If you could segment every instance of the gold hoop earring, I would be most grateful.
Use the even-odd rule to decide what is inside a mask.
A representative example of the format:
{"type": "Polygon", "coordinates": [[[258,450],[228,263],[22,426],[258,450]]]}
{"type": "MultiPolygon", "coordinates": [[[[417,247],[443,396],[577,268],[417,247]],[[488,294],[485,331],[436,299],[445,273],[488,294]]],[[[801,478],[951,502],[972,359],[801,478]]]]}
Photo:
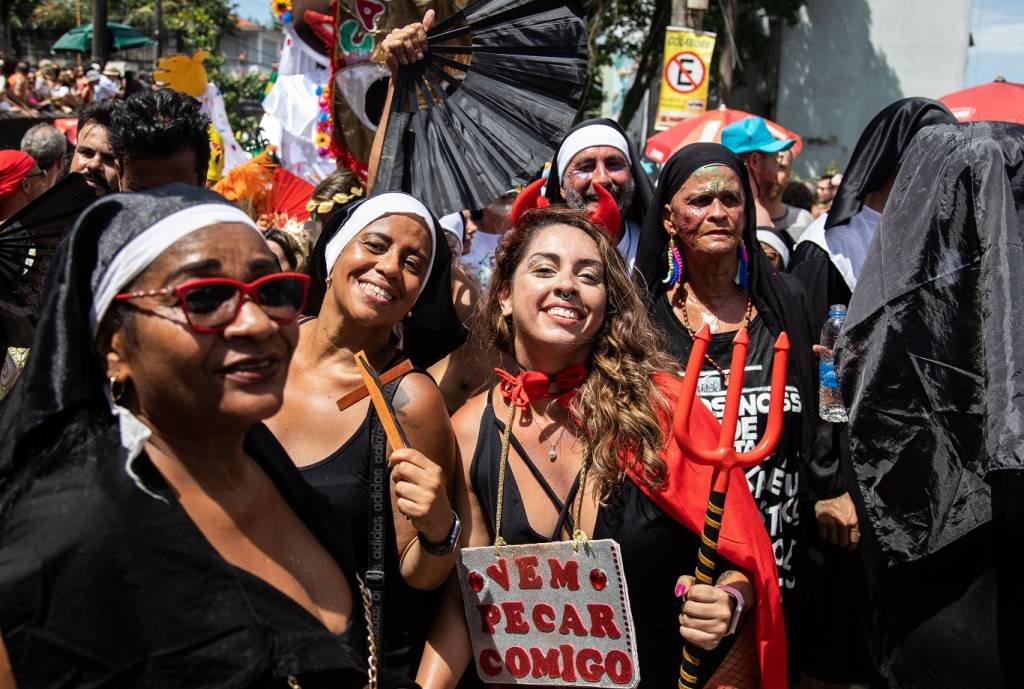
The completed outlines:
{"type": "Polygon", "coordinates": [[[332,279],[334,279],[330,276],[328,276],[325,281],[325,284],[326,288],[330,288],[332,283],[332,279]]]}
{"type": "Polygon", "coordinates": [[[120,381],[114,376],[110,376],[108,383],[108,389],[111,400],[115,403],[119,402],[123,396],[125,391],[126,385],[124,381],[120,381]],[[118,384],[121,388],[117,388],[118,384]]]}

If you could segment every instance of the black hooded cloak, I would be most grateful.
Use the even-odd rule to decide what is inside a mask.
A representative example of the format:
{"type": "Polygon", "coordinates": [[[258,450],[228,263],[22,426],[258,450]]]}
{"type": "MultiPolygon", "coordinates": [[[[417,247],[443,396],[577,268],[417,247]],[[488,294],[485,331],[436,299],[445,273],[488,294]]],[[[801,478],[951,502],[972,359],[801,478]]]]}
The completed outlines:
{"type": "MultiPolygon", "coordinates": [[[[401,321],[403,335],[401,350],[417,368],[426,369],[460,347],[467,340],[468,332],[456,313],[451,293],[451,253],[444,235],[444,231],[437,219],[431,214],[431,230],[434,234],[434,249],[429,277],[414,305],[411,314],[401,321]]],[[[309,262],[311,281],[305,315],[314,316],[318,315],[326,293],[326,280],[331,270],[326,264],[325,251],[332,238],[342,229],[358,208],[382,194],[377,194],[345,207],[341,212],[334,215],[323,229],[312,251],[309,262]]]]}
{"type": "Polygon", "coordinates": [[[544,189],[544,196],[554,205],[565,205],[565,200],[561,192],[562,177],[566,171],[559,169],[557,161],[562,142],[571,134],[586,127],[596,125],[604,125],[619,131],[627,143],[630,161],[630,168],[635,185],[635,190],[631,206],[623,215],[623,219],[641,225],[652,201],[654,189],[648,176],[641,164],[640,153],[630,138],[618,123],[608,118],[598,118],[583,121],[569,131],[552,155],[551,167],[544,189]]]}
{"type": "MultiPolygon", "coordinates": [[[[352,625],[338,637],[300,606],[266,582],[224,561],[196,527],[144,451],[136,456],[105,395],[104,367],[95,349],[89,318],[95,291],[118,251],[170,213],[201,204],[226,203],[213,192],[177,184],[142,193],[107,195],[86,210],[53,259],[29,362],[10,394],[0,405],[0,625],[19,687],[244,687],[285,686],[288,675],[297,676],[302,687],[337,686],[358,688],[365,685],[360,608],[357,594],[352,625]]],[[[344,525],[330,524],[316,494],[307,487],[283,451],[256,453],[247,448],[289,505],[338,562],[355,592],[353,557],[344,525]]]]}
{"type": "Polygon", "coordinates": [[[839,376],[848,412],[853,464],[876,542],[868,560],[868,580],[881,584],[874,607],[880,664],[894,686],[935,686],[982,687],[1024,686],[1019,650],[1022,607],[1016,553],[1024,540],[1024,395],[1024,217],[1024,126],[983,122],[936,126],[920,133],[909,147],[858,284],[839,345],[839,376]]]}
{"type": "MultiPolygon", "coordinates": [[[[851,255],[864,256],[872,238],[854,220],[861,212],[877,221],[878,214],[862,205],[867,194],[884,188],[918,132],[929,126],[957,121],[944,105],[928,98],[904,98],[885,107],[869,122],[859,138],[830,211],[809,226],[795,251],[790,271],[804,285],[811,308],[812,336],[817,336],[828,317],[830,304],[849,305],[856,280],[851,255]]],[[[870,537],[861,526],[862,547],[854,552],[843,551],[810,535],[810,562],[822,565],[812,581],[806,622],[809,630],[816,630],[820,646],[807,656],[812,665],[806,670],[819,679],[835,682],[866,682],[871,676],[863,636],[856,621],[867,604],[860,598],[865,589],[860,553],[871,548],[865,541],[870,537]]],[[[848,493],[860,509],[860,496],[850,463],[848,434],[846,424],[820,424],[815,448],[816,498],[827,499],[848,493]]]]}

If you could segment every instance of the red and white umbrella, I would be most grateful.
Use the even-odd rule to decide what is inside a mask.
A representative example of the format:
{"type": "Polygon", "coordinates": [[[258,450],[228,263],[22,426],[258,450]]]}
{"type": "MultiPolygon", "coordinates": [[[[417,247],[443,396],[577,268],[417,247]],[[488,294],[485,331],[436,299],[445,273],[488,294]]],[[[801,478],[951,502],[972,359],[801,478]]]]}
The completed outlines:
{"type": "Polygon", "coordinates": [[[1024,84],[1008,82],[998,77],[994,82],[969,88],[943,96],[938,100],[948,107],[959,121],[1002,121],[1024,124],[1024,84]]]}
{"type": "MultiPolygon", "coordinates": [[[[674,152],[686,145],[698,142],[713,142],[720,143],[722,129],[728,125],[755,115],[744,111],[727,108],[723,105],[716,109],[686,120],[649,138],[645,148],[645,155],[650,159],[660,164],[666,162],[674,152]]],[[[797,134],[766,118],[766,125],[773,136],[778,139],[796,139],[792,150],[797,156],[802,148],[802,138],[797,134]]]]}

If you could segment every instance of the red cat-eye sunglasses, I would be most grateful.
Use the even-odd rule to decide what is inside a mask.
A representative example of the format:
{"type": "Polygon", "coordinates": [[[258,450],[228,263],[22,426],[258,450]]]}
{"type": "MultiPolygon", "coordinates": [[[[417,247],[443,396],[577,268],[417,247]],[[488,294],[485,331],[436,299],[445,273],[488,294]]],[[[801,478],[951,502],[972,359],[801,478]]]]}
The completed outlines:
{"type": "Polygon", "coordinates": [[[117,294],[115,299],[119,301],[156,296],[175,296],[189,324],[195,332],[206,333],[221,332],[236,320],[244,302],[248,298],[258,305],[272,321],[282,324],[292,323],[300,316],[305,305],[310,279],[308,275],[296,273],[274,273],[246,283],[228,278],[205,278],[190,280],[171,288],[117,294]]]}

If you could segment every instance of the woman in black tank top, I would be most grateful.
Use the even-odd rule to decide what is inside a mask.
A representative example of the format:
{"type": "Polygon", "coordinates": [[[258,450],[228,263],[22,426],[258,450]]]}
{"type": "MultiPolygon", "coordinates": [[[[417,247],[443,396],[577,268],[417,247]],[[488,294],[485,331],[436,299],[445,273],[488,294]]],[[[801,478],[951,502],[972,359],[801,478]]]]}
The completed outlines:
{"type": "Polygon", "coordinates": [[[452,569],[459,524],[451,499],[455,462],[455,446],[449,419],[436,384],[422,369],[458,346],[464,338],[464,329],[456,317],[450,297],[450,253],[437,221],[424,206],[408,195],[395,193],[375,196],[348,207],[325,227],[311,258],[310,319],[304,320],[288,377],[282,410],[253,434],[264,442],[279,441],[310,483],[327,497],[341,524],[349,524],[359,572],[376,601],[372,609],[380,623],[377,631],[378,665],[415,677],[429,622],[437,605],[437,590],[452,569]],[[353,357],[361,350],[382,376],[400,364],[414,364],[384,387],[408,436],[410,448],[391,452],[368,398],[338,403],[351,393],[366,392],[353,357]]]}
{"type": "MultiPolygon", "coordinates": [[[[524,371],[516,376],[499,371],[501,385],[472,399],[452,419],[463,460],[462,484],[456,489],[460,514],[465,514],[468,546],[492,545],[499,534],[510,545],[570,539],[579,529],[592,539],[613,538],[620,546],[636,632],[641,687],[660,689],[677,684],[683,639],[709,650],[702,679],[711,676],[732,647],[745,649],[758,677],[757,661],[752,658],[755,624],[745,624],[743,635],[726,635],[749,614],[734,613],[737,601],[725,588],[695,584],[689,575],[695,570],[697,534],[710,484],[703,484],[703,499],[692,500],[681,518],[662,489],[679,481],[684,463],[677,447],[663,428],[679,380],[662,372],[669,368],[638,295],[611,240],[581,214],[562,208],[527,211],[497,250],[495,272],[480,320],[500,350],[513,356],[524,371]],[[500,525],[497,506],[503,441],[509,423],[507,463],[504,476],[500,525]],[[584,457],[588,459],[587,482],[579,480],[584,457]]],[[[427,689],[455,686],[472,655],[458,593],[446,597],[420,669],[419,681],[427,689]]],[[[742,571],[750,560],[725,548],[719,585],[730,585],[751,609],[767,592],[776,575],[742,571]]],[[[770,559],[770,548],[749,493],[734,518],[762,528],[754,546],[770,559]]],[[[472,666],[462,684],[477,683],[472,666]]]]}

